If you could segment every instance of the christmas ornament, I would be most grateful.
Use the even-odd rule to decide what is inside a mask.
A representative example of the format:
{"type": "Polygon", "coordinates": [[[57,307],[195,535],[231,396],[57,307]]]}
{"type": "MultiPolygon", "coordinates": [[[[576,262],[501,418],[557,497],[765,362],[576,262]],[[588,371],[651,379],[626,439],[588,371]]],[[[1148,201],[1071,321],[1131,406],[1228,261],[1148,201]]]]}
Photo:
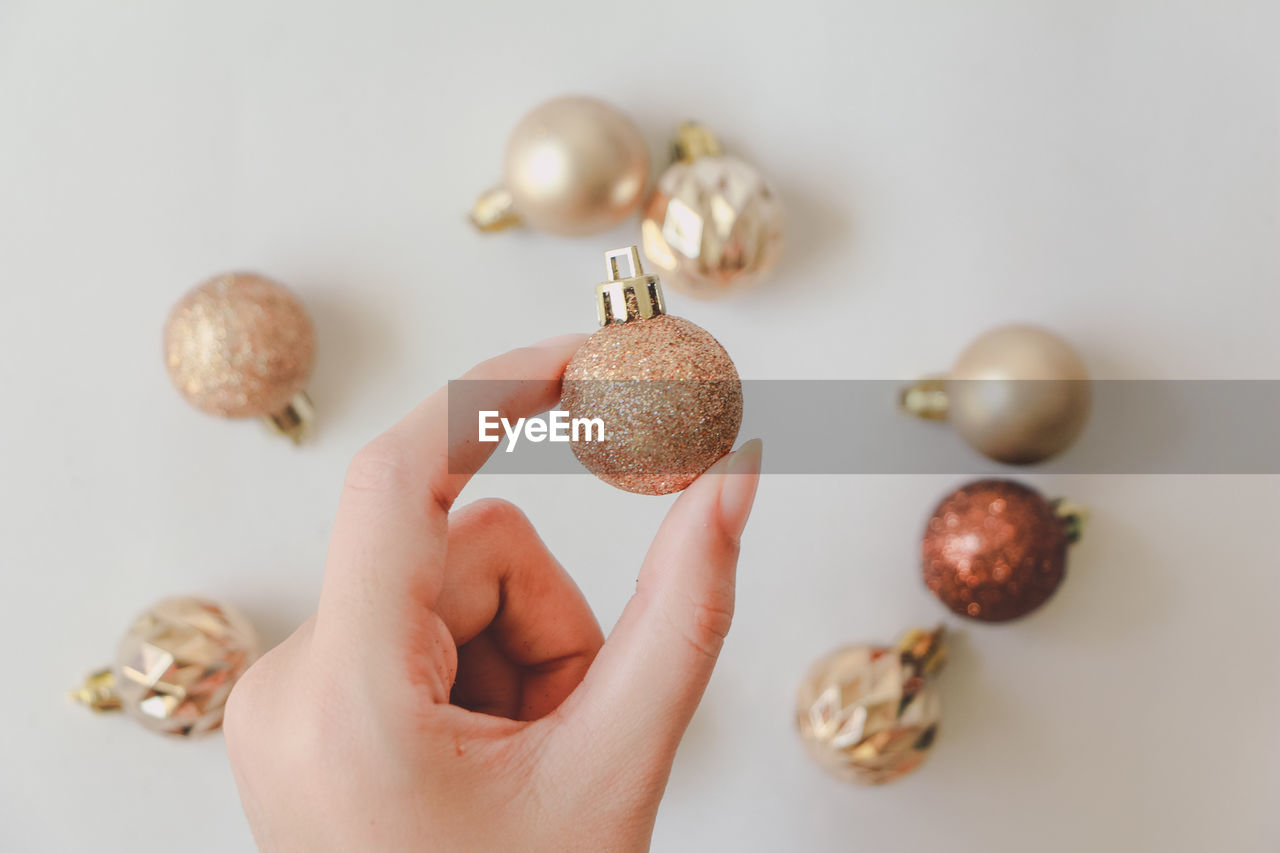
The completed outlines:
{"type": "Polygon", "coordinates": [[[925,528],[922,546],[924,580],[929,589],[954,613],[987,622],[999,622],[1021,617],[1039,607],[1054,593],[1065,575],[1067,546],[1079,540],[1088,514],[1083,508],[1064,500],[1050,501],[1024,485],[1006,480],[981,480],[967,484],[948,495],[934,511],[925,528]]]}
{"type": "Polygon", "coordinates": [[[574,236],[598,233],[617,225],[639,207],[648,177],[649,156],[646,144],[632,121],[618,109],[593,97],[574,96],[555,98],[536,107],[519,122],[509,138],[505,154],[503,184],[479,197],[471,213],[472,222],[483,231],[497,231],[523,223],[556,235],[574,236]]]}
{"type": "Polygon", "coordinates": [[[250,623],[230,606],[195,597],[177,597],[159,601],[136,618],[119,643],[114,666],[91,674],[82,687],[70,695],[97,711],[123,710],[151,730],[184,736],[204,733],[221,726],[225,702],[233,687],[257,656],[258,641],[250,623]]]}
{"type": "Polygon", "coordinates": [[[643,272],[636,246],[605,253],[608,280],[596,288],[599,328],[574,355],[564,373],[562,404],[574,420],[599,418],[603,425],[603,441],[575,441],[570,445],[580,462],[591,472],[612,485],[636,493],[656,495],[680,491],[731,450],[742,419],[742,388],[735,366],[723,347],[707,332],[692,322],[666,314],[659,279],[643,272]],[[628,262],[625,277],[620,269],[621,260],[628,262]]]}
{"type": "Polygon", "coordinates": [[[1044,461],[1071,446],[1082,430],[1090,412],[1091,390],[1088,373],[1080,357],[1067,342],[1046,329],[1028,325],[1011,325],[992,329],[978,338],[960,356],[945,378],[928,378],[903,391],[900,402],[905,411],[927,419],[948,420],[970,446],[992,459],[1009,464],[1026,464],[1044,461]]]}
{"type": "Polygon", "coordinates": [[[165,328],[165,359],[172,382],[189,402],[207,413],[229,417],[262,417],[273,429],[299,443],[308,429],[314,412],[304,388],[313,368],[315,349],[313,326],[300,302],[285,287],[255,274],[240,273],[217,276],[189,291],[172,310],[165,328]]]}
{"type": "Polygon", "coordinates": [[[779,202],[755,168],[741,159],[723,154],[716,138],[705,126],[688,122],[680,128],[674,144],[675,162],[661,175],[646,207],[642,224],[643,246],[648,261],[661,272],[668,284],[695,297],[717,297],[748,287],[767,275],[776,262],[782,246],[782,214],[779,202]]]}
{"type": "Polygon", "coordinates": [[[887,783],[912,771],[924,761],[934,741],[940,718],[940,698],[932,678],[947,660],[942,627],[929,631],[917,629],[906,633],[896,646],[853,645],[840,648],[815,663],[800,685],[797,696],[797,726],[808,753],[828,772],[846,781],[873,784],[887,783]]]}

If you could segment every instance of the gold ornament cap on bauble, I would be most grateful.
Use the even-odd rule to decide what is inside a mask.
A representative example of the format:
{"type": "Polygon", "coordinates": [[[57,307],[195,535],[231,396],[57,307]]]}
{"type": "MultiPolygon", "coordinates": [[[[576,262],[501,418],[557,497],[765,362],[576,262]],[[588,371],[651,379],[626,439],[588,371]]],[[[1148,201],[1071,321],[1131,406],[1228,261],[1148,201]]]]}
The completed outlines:
{"type": "Polygon", "coordinates": [[[933,677],[947,660],[942,627],[932,631],[917,629],[907,632],[894,647],[864,644],[841,647],[816,662],[802,681],[797,692],[796,719],[799,734],[808,753],[823,769],[842,780],[866,784],[879,784],[892,781],[916,769],[924,761],[935,740],[941,716],[941,703],[933,677]]]}
{"type": "Polygon", "coordinates": [[[315,337],[312,323],[300,301],[285,287],[257,274],[233,273],[216,276],[189,291],[174,307],[164,329],[165,362],[173,384],[192,405],[210,414],[233,418],[261,417],[276,431],[299,443],[305,435],[313,416],[312,404],[304,391],[315,361],[315,337]]]}
{"type": "Polygon", "coordinates": [[[72,697],[98,711],[122,710],[153,731],[184,736],[200,734],[221,726],[225,704],[234,686],[258,655],[258,641],[251,623],[232,607],[203,598],[187,596],[159,600],[136,618],[121,639],[113,666],[93,673],[72,697]]]}
{"type": "Polygon", "coordinates": [[[655,495],[681,491],[732,449],[742,420],[742,389],[737,370],[724,348],[704,329],[686,320],[667,314],[660,281],[644,273],[636,246],[606,252],[607,280],[596,287],[597,319],[602,327],[585,342],[568,364],[563,379],[562,404],[573,419],[598,419],[603,424],[604,440],[571,442],[571,448],[583,466],[604,481],[628,491],[655,495]]]}

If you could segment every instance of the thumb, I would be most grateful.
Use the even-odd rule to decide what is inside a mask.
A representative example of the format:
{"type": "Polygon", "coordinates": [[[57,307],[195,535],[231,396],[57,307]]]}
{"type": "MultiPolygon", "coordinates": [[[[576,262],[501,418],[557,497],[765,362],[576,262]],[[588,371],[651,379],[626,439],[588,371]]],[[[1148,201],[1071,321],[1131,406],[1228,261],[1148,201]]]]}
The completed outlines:
{"type": "Polygon", "coordinates": [[[762,444],[757,438],[715,464],[682,493],[665,518],[642,564],[636,591],[579,688],[562,707],[561,731],[580,771],[596,767],[604,777],[616,780],[619,770],[629,767],[652,776],[660,793],[678,745],[709,680],[732,617],[739,541],[755,496],[761,464],[762,444]]]}

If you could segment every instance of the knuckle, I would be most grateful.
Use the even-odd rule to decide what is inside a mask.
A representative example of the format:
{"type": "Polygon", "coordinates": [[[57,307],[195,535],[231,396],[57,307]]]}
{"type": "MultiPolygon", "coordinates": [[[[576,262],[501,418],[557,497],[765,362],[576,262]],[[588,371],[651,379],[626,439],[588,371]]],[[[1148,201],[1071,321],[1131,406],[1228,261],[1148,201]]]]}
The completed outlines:
{"type": "Polygon", "coordinates": [[[241,748],[251,735],[252,722],[259,717],[254,710],[259,701],[255,672],[259,668],[256,664],[242,675],[227,698],[223,711],[222,727],[229,754],[234,756],[240,753],[241,748]]]}
{"type": "Polygon", "coordinates": [[[509,501],[498,498],[483,498],[468,505],[460,511],[460,522],[483,529],[508,529],[529,524],[527,517],[521,509],[509,501]]]}
{"type": "Polygon", "coordinates": [[[695,601],[689,610],[687,618],[681,621],[681,636],[699,657],[703,657],[713,661],[717,659],[731,626],[733,614],[732,602],[695,601]]]}
{"type": "Polygon", "coordinates": [[[347,469],[345,480],[345,488],[353,492],[383,494],[397,494],[406,491],[410,484],[410,468],[407,451],[399,441],[384,435],[376,439],[357,452],[347,469]]]}
{"type": "Polygon", "coordinates": [[[700,605],[694,608],[692,638],[700,649],[713,658],[717,656],[730,630],[733,616],[732,609],[707,605],[700,605]]]}

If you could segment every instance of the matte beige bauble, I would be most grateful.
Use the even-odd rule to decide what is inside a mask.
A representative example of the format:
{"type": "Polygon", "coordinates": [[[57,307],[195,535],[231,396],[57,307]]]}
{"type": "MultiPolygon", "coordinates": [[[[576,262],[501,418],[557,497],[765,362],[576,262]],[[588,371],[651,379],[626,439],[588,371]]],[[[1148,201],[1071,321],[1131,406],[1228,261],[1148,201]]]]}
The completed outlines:
{"type": "Polygon", "coordinates": [[[1050,458],[1069,448],[1082,432],[1091,410],[1092,390],[1088,372],[1080,356],[1065,340],[1047,329],[1033,325],[1020,324],[998,327],[983,334],[965,349],[945,377],[924,380],[905,390],[900,400],[905,409],[924,418],[948,421],[968,444],[991,459],[1008,464],[1033,464],[1050,458]]]}
{"type": "Polygon", "coordinates": [[[505,153],[502,185],[480,196],[470,217],[481,230],[495,231],[523,223],[545,232],[567,236],[587,235],[609,230],[634,212],[641,203],[649,172],[650,160],[645,141],[632,121],[616,107],[590,96],[565,96],[542,103],[520,120],[509,138],[505,153]]]}

